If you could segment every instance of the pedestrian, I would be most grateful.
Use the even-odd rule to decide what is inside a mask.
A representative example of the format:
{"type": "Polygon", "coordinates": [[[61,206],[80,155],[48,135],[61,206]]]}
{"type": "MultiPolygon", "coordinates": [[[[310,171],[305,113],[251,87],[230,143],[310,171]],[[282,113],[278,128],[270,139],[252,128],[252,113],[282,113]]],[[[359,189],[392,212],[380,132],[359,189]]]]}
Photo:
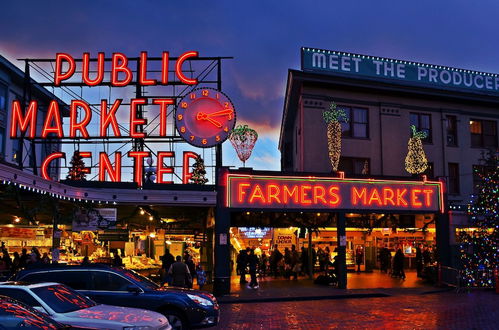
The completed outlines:
{"type": "Polygon", "coordinates": [[[415,257],[417,273],[417,277],[422,277],[423,269],[423,254],[421,249],[421,245],[418,245],[416,248],[416,253],[415,257]]]}
{"type": "Polygon", "coordinates": [[[182,257],[177,255],[176,260],[170,267],[168,274],[170,274],[172,278],[172,286],[181,287],[186,288],[190,286],[192,282],[192,277],[188,267],[185,263],[182,262],[182,257]]]}
{"type": "Polygon", "coordinates": [[[278,244],[275,244],[270,259],[270,265],[271,271],[275,279],[278,276],[279,272],[279,265],[283,257],[282,253],[280,252],[278,248],[278,244]]]}
{"type": "Polygon", "coordinates": [[[329,268],[332,264],[331,259],[331,253],[329,247],[330,246],[326,246],[324,250],[323,257],[324,266],[326,274],[329,270],[329,268]]]}
{"type": "Polygon", "coordinates": [[[298,274],[301,271],[300,262],[298,251],[297,252],[296,247],[293,243],[291,250],[291,271],[294,280],[297,280],[298,274]]]}
{"type": "Polygon", "coordinates": [[[199,287],[199,290],[202,290],[203,287],[206,282],[206,274],[201,265],[202,264],[198,264],[196,269],[196,273],[197,283],[199,287]]]}
{"type": "Polygon", "coordinates": [[[12,265],[12,260],[9,254],[7,249],[5,248],[2,249],[3,257],[2,255],[2,260],[5,264],[5,266],[7,269],[11,269],[12,265]]]}
{"type": "Polygon", "coordinates": [[[50,264],[50,257],[49,259],[48,254],[49,253],[45,252],[44,251],[43,256],[41,259],[41,263],[44,264],[50,264]]]}
{"type": "Polygon", "coordinates": [[[306,276],[309,272],[308,251],[309,250],[304,248],[306,247],[302,247],[301,250],[300,260],[301,266],[301,270],[306,276]]]}
{"type": "MultiPolygon", "coordinates": [[[[186,256],[185,263],[187,266],[189,270],[189,273],[193,276],[195,276],[196,272],[196,268],[194,262],[192,258],[193,257],[188,254],[186,256]]],[[[192,289],[193,283],[192,279],[191,281],[187,281],[187,287],[192,289]]]]}
{"type": "Polygon", "coordinates": [[[250,287],[254,289],[258,288],[257,276],[256,275],[257,271],[258,259],[254,252],[254,249],[250,249],[249,252],[247,259],[249,271],[251,279],[249,285],[250,287]]]}
{"type": "Polygon", "coordinates": [[[363,262],[364,254],[362,246],[359,245],[356,250],[355,259],[356,257],[357,272],[360,272],[360,267],[363,262]]]}
{"type": "Polygon", "coordinates": [[[315,245],[313,243],[312,245],[312,260],[311,264],[312,268],[312,273],[314,273],[316,261],[317,261],[317,253],[315,249],[315,245]]]}
{"type": "Polygon", "coordinates": [[[238,274],[240,275],[240,283],[243,284],[247,283],[246,278],[246,274],[247,258],[247,254],[246,250],[240,250],[239,254],[236,261],[238,274]]]}
{"type": "Polygon", "coordinates": [[[423,252],[423,258],[424,266],[427,267],[431,262],[431,253],[429,248],[427,247],[426,246],[423,252]]]}
{"type": "Polygon", "coordinates": [[[260,275],[261,277],[265,277],[266,276],[267,268],[268,259],[266,254],[263,250],[262,255],[260,261],[260,275]]]}
{"type": "Polygon", "coordinates": [[[404,261],[405,257],[401,249],[399,248],[396,253],[394,257],[393,264],[393,271],[392,276],[397,277],[401,277],[399,278],[405,279],[404,265],[404,261]]]}
{"type": "Polygon", "coordinates": [[[119,255],[117,251],[114,254],[114,259],[113,257],[112,265],[116,267],[121,267],[123,266],[123,262],[121,257],[119,255]]]}
{"type": "Polygon", "coordinates": [[[161,281],[161,285],[165,285],[163,284],[167,283],[170,285],[171,281],[171,277],[168,275],[168,271],[171,266],[175,261],[175,260],[174,256],[170,253],[169,249],[165,249],[165,253],[164,254],[161,258],[162,266],[160,270],[161,281]]]}
{"type": "Polygon", "coordinates": [[[19,264],[19,268],[21,269],[26,267],[29,257],[27,253],[27,249],[25,248],[23,248],[21,254],[19,264]]]}
{"type": "Polygon", "coordinates": [[[11,270],[13,274],[17,272],[20,268],[20,256],[18,252],[14,252],[14,258],[12,262],[11,270]]]}

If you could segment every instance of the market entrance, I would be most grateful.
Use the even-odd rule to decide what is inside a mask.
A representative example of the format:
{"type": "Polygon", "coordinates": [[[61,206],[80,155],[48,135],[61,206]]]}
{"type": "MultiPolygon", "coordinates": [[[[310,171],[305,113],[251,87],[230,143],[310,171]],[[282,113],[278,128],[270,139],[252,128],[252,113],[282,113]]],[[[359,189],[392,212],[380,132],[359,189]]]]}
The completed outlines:
{"type": "Polygon", "coordinates": [[[448,257],[448,218],[439,211],[443,208],[441,182],[409,181],[381,179],[351,179],[314,176],[284,176],[280,173],[225,171],[220,180],[221,186],[215,224],[215,294],[224,294],[231,291],[231,282],[237,281],[238,265],[237,260],[241,250],[254,249],[257,255],[268,259],[265,265],[261,265],[261,258],[256,261],[266,271],[265,276],[288,277],[315,279],[321,272],[325,274],[333,268],[336,276],[336,285],[340,288],[390,287],[391,275],[403,277],[399,272],[393,272],[394,260],[398,260],[395,265],[397,270],[401,268],[406,269],[406,283],[416,283],[416,252],[422,255],[426,248],[427,261],[428,265],[438,244],[440,253],[438,257],[444,263],[448,257]],[[276,243],[282,256],[279,266],[272,260],[276,243]],[[395,256],[399,250],[404,255],[400,268],[400,258],[395,256]],[[290,249],[286,258],[285,248],[290,249]],[[294,244],[296,252],[290,251],[294,244]],[[388,272],[381,275],[381,270],[388,272]]]}
{"type": "MultiPolygon", "coordinates": [[[[247,261],[243,258],[247,255],[247,249],[253,250],[258,259],[257,266],[258,283],[283,285],[282,280],[295,287],[294,278],[299,281],[313,279],[317,284],[326,275],[332,275],[330,280],[336,280],[336,275],[334,266],[337,258],[337,240],[336,213],[305,213],[241,212],[233,214],[231,224],[239,227],[230,227],[231,259],[231,292],[241,290],[241,284],[250,284],[250,272],[247,261]],[[310,257],[308,251],[310,244],[312,248],[310,257]],[[294,244],[296,253],[293,252],[294,244]]],[[[427,285],[435,274],[432,272],[435,259],[435,218],[433,214],[368,214],[346,213],[346,255],[347,285],[348,289],[415,287],[427,285]],[[395,256],[400,248],[402,255],[402,268],[398,269],[395,256]]],[[[335,287],[338,282],[331,282],[335,287]]]]}

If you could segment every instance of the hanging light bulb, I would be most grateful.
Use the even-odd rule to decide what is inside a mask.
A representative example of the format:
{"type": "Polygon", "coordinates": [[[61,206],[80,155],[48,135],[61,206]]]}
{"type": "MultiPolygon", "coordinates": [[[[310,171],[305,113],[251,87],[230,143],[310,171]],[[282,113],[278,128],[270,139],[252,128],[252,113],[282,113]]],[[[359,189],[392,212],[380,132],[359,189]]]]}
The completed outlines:
{"type": "Polygon", "coordinates": [[[148,221],[152,221],[154,219],[152,215],[150,215],[148,219],[150,220],[148,221]]]}
{"type": "Polygon", "coordinates": [[[145,213],[146,212],[142,209],[140,209],[140,215],[144,215],[145,213]]]}

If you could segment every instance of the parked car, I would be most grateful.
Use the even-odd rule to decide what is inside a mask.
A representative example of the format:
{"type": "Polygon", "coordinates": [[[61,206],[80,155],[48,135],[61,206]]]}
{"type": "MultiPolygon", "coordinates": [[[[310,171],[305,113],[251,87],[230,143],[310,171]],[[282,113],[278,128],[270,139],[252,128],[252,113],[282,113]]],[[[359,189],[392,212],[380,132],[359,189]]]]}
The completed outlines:
{"type": "Polygon", "coordinates": [[[16,275],[16,280],[39,283],[48,281],[62,283],[100,303],[119,306],[149,309],[161,313],[167,317],[173,329],[184,329],[192,327],[208,327],[217,325],[219,320],[219,306],[213,295],[202,291],[170,287],[162,287],[148,279],[133,271],[118,267],[94,264],[87,266],[62,266],[52,265],[42,268],[33,268],[23,270],[16,275]]]}
{"type": "Polygon", "coordinates": [[[0,296],[0,330],[9,329],[25,328],[34,329],[42,329],[46,330],[55,329],[64,329],[68,327],[51,319],[47,316],[20,302],[6,296],[0,296]]]}
{"type": "Polygon", "coordinates": [[[106,329],[129,330],[137,329],[160,330],[170,330],[171,328],[166,317],[153,311],[98,304],[92,300],[62,284],[54,283],[47,283],[29,284],[21,282],[2,282],[0,285],[0,295],[8,296],[22,302],[47,315],[52,319],[60,323],[76,327],[89,327],[99,329],[105,328],[106,329]]]}

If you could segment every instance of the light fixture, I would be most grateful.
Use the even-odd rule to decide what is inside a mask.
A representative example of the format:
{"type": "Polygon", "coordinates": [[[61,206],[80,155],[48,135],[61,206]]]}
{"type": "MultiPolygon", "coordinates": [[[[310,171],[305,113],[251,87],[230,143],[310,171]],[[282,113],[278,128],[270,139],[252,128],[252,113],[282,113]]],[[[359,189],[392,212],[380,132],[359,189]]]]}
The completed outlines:
{"type": "Polygon", "coordinates": [[[155,238],[156,236],[157,235],[153,232],[152,231],[149,235],[150,238],[155,238]]]}
{"type": "Polygon", "coordinates": [[[15,217],[14,220],[15,223],[18,223],[22,220],[18,217],[15,217]]]}
{"type": "Polygon", "coordinates": [[[167,245],[171,245],[173,243],[170,241],[165,241],[165,242],[167,245]]]}
{"type": "Polygon", "coordinates": [[[140,209],[140,215],[144,215],[145,213],[146,212],[142,209],[140,209]]]}
{"type": "Polygon", "coordinates": [[[150,215],[148,219],[150,220],[148,221],[152,221],[154,219],[152,215],[150,215]]]}

